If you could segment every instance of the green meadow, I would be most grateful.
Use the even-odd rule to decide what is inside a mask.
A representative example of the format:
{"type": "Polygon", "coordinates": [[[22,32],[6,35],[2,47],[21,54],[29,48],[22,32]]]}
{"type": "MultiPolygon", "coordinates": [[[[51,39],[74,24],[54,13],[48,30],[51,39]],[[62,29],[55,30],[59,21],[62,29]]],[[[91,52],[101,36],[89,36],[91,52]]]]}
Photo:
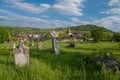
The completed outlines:
{"type": "MultiPolygon", "coordinates": [[[[104,58],[104,55],[108,53],[110,54],[111,59],[115,60],[120,63],[120,47],[119,43],[111,42],[107,42],[89,43],[77,43],[77,48],[73,48],[69,47],[69,43],[61,42],[59,43],[60,49],[60,53],[59,55],[55,55],[52,51],[52,43],[50,42],[44,42],[43,45],[43,50],[37,50],[37,46],[31,47],[30,48],[30,64],[22,67],[16,66],[14,63],[14,57],[13,53],[12,44],[10,43],[0,44],[0,80],[120,80],[120,73],[117,67],[115,71],[108,72],[106,69],[104,64],[99,65],[95,64],[95,57],[100,57],[104,58]]],[[[26,45],[28,46],[27,43],[26,45]]]]}

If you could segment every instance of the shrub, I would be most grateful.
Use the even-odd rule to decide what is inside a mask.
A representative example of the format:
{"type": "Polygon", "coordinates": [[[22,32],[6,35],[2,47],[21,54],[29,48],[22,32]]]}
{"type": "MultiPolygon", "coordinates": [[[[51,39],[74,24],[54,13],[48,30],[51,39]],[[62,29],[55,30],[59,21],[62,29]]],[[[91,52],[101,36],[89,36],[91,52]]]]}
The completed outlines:
{"type": "Polygon", "coordinates": [[[1,27],[0,30],[0,43],[3,43],[5,41],[9,41],[10,39],[10,35],[9,31],[5,28],[1,27]]]}
{"type": "Polygon", "coordinates": [[[120,33],[114,33],[113,36],[113,40],[116,42],[120,42],[120,33]]]}

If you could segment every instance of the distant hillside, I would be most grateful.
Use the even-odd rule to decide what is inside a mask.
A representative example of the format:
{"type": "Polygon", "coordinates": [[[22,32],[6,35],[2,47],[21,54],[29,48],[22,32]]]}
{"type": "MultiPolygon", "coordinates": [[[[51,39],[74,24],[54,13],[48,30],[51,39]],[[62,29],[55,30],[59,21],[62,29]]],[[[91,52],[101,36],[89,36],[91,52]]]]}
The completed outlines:
{"type": "MultiPolygon", "coordinates": [[[[35,34],[39,33],[43,33],[48,32],[52,30],[61,31],[66,32],[68,28],[69,27],[65,28],[53,28],[55,29],[51,28],[45,29],[41,28],[37,28],[23,27],[12,27],[4,26],[0,26],[1,27],[6,27],[11,33],[12,34],[17,35],[22,32],[27,33],[37,33],[35,34]]],[[[88,24],[90,25],[86,25],[74,26],[73,26],[69,28],[73,31],[71,32],[82,31],[90,31],[95,28],[99,27],[99,26],[88,24]]],[[[107,32],[113,33],[113,31],[106,29],[107,32]]]]}
{"type": "MultiPolygon", "coordinates": [[[[91,25],[93,24],[89,24],[87,25],[83,25],[72,27],[71,26],[71,30],[76,31],[90,31],[95,28],[99,27],[101,26],[91,25]]],[[[113,32],[113,31],[106,29],[107,32],[113,32]]]]}
{"type": "Polygon", "coordinates": [[[29,34],[30,33],[34,33],[35,34],[47,32],[50,30],[48,29],[43,29],[37,28],[23,27],[12,27],[4,26],[0,26],[1,27],[5,27],[9,30],[11,34],[16,36],[17,35],[22,32],[29,34]]]}

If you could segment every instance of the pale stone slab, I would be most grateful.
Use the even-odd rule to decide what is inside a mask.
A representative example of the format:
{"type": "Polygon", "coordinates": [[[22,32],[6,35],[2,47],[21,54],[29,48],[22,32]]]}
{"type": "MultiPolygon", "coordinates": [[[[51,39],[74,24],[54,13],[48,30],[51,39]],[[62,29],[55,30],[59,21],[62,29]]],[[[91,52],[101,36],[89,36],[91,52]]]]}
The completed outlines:
{"type": "Polygon", "coordinates": [[[26,47],[22,41],[22,44],[21,42],[17,48],[15,45],[15,43],[13,49],[14,54],[14,58],[15,64],[20,66],[24,65],[29,64],[29,47],[26,47]]]}
{"type": "Polygon", "coordinates": [[[23,65],[28,64],[29,60],[29,59],[26,55],[21,53],[22,54],[14,54],[15,64],[17,65],[21,65],[19,66],[23,65]]]}

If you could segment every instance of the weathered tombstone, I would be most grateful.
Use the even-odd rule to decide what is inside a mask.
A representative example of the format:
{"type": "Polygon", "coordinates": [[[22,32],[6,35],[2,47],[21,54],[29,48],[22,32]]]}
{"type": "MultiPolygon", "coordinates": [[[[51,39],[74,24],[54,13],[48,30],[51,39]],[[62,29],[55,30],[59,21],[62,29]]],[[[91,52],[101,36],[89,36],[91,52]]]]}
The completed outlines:
{"type": "Polygon", "coordinates": [[[55,38],[53,38],[52,41],[53,50],[55,54],[59,54],[60,53],[59,48],[58,40],[55,38]]]}
{"type": "Polygon", "coordinates": [[[22,66],[28,64],[29,64],[29,47],[27,47],[25,46],[23,41],[21,40],[19,44],[20,45],[16,47],[15,42],[13,48],[14,56],[14,60],[16,65],[22,66]]]}
{"type": "Polygon", "coordinates": [[[108,60],[104,62],[105,65],[107,70],[115,70],[115,67],[118,66],[118,62],[117,62],[114,60],[108,60]]]}
{"type": "Polygon", "coordinates": [[[118,66],[118,62],[114,60],[111,59],[111,57],[110,53],[107,53],[105,56],[106,59],[108,59],[104,61],[104,63],[106,67],[106,69],[109,71],[111,71],[109,70],[114,71],[116,66],[118,66]]]}
{"type": "Polygon", "coordinates": [[[58,41],[56,38],[57,36],[58,38],[58,33],[54,31],[50,32],[53,38],[52,39],[52,43],[53,51],[56,55],[60,53],[58,41]]]}
{"type": "Polygon", "coordinates": [[[29,37],[30,42],[30,46],[34,46],[34,38],[32,34],[30,34],[29,37]]]}
{"type": "Polygon", "coordinates": [[[44,35],[46,34],[41,34],[39,37],[39,41],[43,42],[44,40],[44,35]]]}
{"type": "Polygon", "coordinates": [[[39,42],[38,45],[38,49],[41,50],[43,49],[43,45],[42,42],[39,42]]]}
{"type": "Polygon", "coordinates": [[[95,62],[96,64],[101,66],[102,63],[106,64],[105,65],[105,67],[108,72],[115,71],[116,70],[116,66],[120,68],[120,64],[115,60],[112,59],[110,54],[108,53],[104,55],[106,57],[102,58],[98,57],[95,59],[95,62]]]}

